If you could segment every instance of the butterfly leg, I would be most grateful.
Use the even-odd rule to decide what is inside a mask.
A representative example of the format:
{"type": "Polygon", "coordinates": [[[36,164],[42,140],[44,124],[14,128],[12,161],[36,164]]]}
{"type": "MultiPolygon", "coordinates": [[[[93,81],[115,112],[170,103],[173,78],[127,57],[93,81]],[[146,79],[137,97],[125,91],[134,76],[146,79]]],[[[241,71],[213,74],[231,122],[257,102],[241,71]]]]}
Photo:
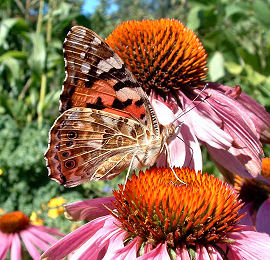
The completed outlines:
{"type": "Polygon", "coordinates": [[[135,155],[133,155],[128,169],[125,180],[124,185],[124,190],[126,185],[131,169],[132,169],[132,165],[136,156],[136,153],[133,154],[135,155]]]}
{"type": "Polygon", "coordinates": [[[187,184],[179,178],[174,170],[172,165],[170,153],[169,148],[167,143],[163,144],[165,145],[165,148],[166,150],[169,163],[169,167],[170,167],[176,179],[181,183],[185,185],[187,184]]]}

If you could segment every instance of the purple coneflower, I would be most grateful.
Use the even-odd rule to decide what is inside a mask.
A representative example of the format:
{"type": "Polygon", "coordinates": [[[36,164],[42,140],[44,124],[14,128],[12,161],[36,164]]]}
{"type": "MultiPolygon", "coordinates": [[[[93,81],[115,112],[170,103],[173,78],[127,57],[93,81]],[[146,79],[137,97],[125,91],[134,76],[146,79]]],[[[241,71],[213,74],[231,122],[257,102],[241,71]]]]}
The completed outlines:
{"type": "Polygon", "coordinates": [[[247,214],[241,219],[241,223],[250,225],[255,227],[256,230],[260,232],[267,232],[270,236],[270,173],[270,158],[262,158],[262,176],[264,176],[266,181],[259,181],[259,180],[243,178],[235,176],[234,184],[236,189],[239,193],[241,199],[247,204],[242,208],[242,212],[247,212],[247,214]]]}
{"type": "MultiPolygon", "coordinates": [[[[205,82],[207,56],[203,47],[196,35],[179,21],[170,19],[131,21],[120,24],[107,38],[107,42],[118,54],[128,66],[149,96],[152,101],[164,101],[174,114],[176,118],[186,112],[185,116],[181,116],[177,122],[181,121],[186,125],[181,131],[187,149],[194,141],[194,135],[206,147],[212,158],[221,170],[225,169],[245,177],[255,177],[261,172],[261,157],[263,153],[261,142],[270,143],[270,116],[263,107],[247,95],[242,92],[240,86],[230,87],[211,82],[205,82]]],[[[181,165],[189,165],[185,163],[181,165]]]]}
{"type": "Polygon", "coordinates": [[[7,252],[10,250],[10,260],[19,260],[23,258],[24,252],[22,248],[22,242],[33,260],[40,259],[40,251],[44,252],[46,250],[59,239],[51,235],[61,236],[61,237],[65,235],[61,233],[54,229],[50,228],[40,225],[35,225],[31,224],[29,219],[23,212],[17,211],[13,211],[5,214],[1,216],[0,221],[0,260],[6,259],[7,252]]]}
{"type": "Polygon", "coordinates": [[[105,260],[114,259],[180,259],[270,259],[270,237],[266,234],[256,232],[247,226],[242,226],[237,224],[241,217],[238,212],[242,204],[233,188],[210,175],[198,173],[187,168],[175,168],[176,175],[188,185],[179,184],[170,168],[152,168],[144,173],[140,171],[139,176],[133,175],[127,182],[126,186],[119,185],[119,190],[114,191],[114,197],[75,203],[66,206],[67,214],[75,220],[91,220],[90,222],[82,226],[59,241],[42,255],[43,258],[58,260],[70,254],[70,259],[101,259],[105,260]]]}

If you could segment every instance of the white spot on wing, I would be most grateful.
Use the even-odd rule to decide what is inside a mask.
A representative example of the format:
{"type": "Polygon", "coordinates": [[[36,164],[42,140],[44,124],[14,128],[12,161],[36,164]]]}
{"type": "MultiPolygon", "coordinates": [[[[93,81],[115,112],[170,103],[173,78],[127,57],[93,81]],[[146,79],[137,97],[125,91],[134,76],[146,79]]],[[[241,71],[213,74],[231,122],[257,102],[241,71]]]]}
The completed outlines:
{"type": "Polygon", "coordinates": [[[99,69],[97,70],[97,74],[101,74],[103,72],[107,72],[111,69],[113,68],[120,69],[122,68],[123,64],[122,60],[115,54],[113,54],[115,55],[105,60],[101,60],[98,64],[97,66],[99,69]]]}
{"type": "Polygon", "coordinates": [[[87,50],[89,47],[86,43],[83,47],[85,47],[83,48],[87,50]]]}
{"type": "Polygon", "coordinates": [[[85,57],[85,52],[81,52],[80,55],[80,56],[83,60],[85,57]]]}
{"type": "Polygon", "coordinates": [[[88,73],[90,69],[90,65],[87,63],[82,63],[81,67],[81,71],[84,73],[88,73]]]}

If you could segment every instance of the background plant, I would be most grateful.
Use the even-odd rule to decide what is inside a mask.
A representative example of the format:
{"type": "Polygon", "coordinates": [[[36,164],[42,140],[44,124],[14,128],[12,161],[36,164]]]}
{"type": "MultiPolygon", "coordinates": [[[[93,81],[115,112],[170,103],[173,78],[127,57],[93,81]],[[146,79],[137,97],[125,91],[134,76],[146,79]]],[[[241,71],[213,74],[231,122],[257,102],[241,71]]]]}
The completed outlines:
{"type": "MultiPolygon", "coordinates": [[[[246,1],[212,0],[188,1],[172,0],[146,1],[102,0],[94,12],[90,15],[85,15],[80,12],[83,1],[41,0],[20,0],[8,1],[1,1],[0,12],[0,184],[1,190],[0,207],[6,211],[19,209],[30,215],[34,211],[43,219],[45,223],[52,226],[56,225],[55,219],[48,217],[48,204],[50,199],[61,196],[70,202],[109,194],[112,188],[120,182],[123,175],[109,182],[87,183],[77,188],[65,189],[47,178],[47,171],[43,155],[47,147],[48,137],[48,132],[53,122],[58,115],[59,97],[64,76],[64,65],[62,53],[62,43],[71,26],[75,24],[87,26],[105,38],[116,26],[123,21],[134,19],[153,18],[162,18],[166,17],[178,19],[196,32],[205,47],[208,54],[209,75],[207,79],[229,85],[241,85],[243,90],[270,110],[270,33],[268,29],[270,25],[270,2],[266,0],[246,1]],[[109,8],[113,4],[113,9],[109,8]]],[[[70,225],[60,213],[56,224],[64,231],[70,230],[70,225]]],[[[212,172],[216,170],[204,150],[204,166],[206,171],[212,172]]],[[[269,155],[269,149],[265,153],[269,155]]]]}

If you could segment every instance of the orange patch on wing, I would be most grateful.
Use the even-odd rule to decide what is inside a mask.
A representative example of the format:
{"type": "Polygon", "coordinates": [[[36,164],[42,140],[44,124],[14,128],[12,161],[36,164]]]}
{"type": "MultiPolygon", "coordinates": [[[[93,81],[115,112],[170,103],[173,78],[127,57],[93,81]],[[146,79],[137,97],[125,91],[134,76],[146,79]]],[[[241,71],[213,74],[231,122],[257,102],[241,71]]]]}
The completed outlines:
{"type": "Polygon", "coordinates": [[[116,110],[112,108],[106,108],[104,109],[103,110],[103,111],[113,114],[123,117],[132,118],[130,114],[126,113],[123,111],[116,110]]]}

